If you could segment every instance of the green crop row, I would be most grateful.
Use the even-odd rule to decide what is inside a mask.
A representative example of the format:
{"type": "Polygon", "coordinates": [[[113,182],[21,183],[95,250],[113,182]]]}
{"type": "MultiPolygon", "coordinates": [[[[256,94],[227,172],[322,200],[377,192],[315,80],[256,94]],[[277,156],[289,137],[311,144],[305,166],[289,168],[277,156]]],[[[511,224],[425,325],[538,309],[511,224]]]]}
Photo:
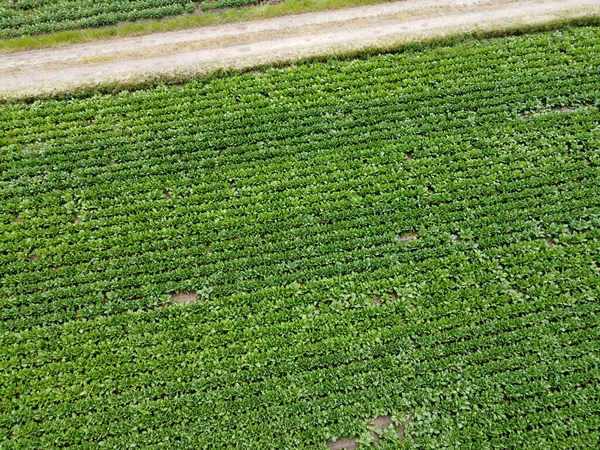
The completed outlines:
{"type": "Polygon", "coordinates": [[[374,446],[377,432],[380,448],[600,448],[600,28],[588,27],[346,61],[333,61],[106,96],[5,105],[0,110],[0,448],[172,448],[325,449],[335,439],[354,439],[362,449],[374,446]],[[375,418],[391,415],[389,428],[376,429],[375,418]],[[179,305],[180,293],[192,303],[179,305]]]}
{"type": "Polygon", "coordinates": [[[104,0],[100,1],[86,0],[15,0],[2,2],[0,6],[0,39],[6,39],[29,35],[36,35],[66,30],[101,27],[115,24],[126,21],[131,22],[143,19],[156,19],[188,13],[195,13],[198,8],[204,11],[222,8],[259,4],[262,0],[220,0],[211,2],[186,0],[104,0]]]}

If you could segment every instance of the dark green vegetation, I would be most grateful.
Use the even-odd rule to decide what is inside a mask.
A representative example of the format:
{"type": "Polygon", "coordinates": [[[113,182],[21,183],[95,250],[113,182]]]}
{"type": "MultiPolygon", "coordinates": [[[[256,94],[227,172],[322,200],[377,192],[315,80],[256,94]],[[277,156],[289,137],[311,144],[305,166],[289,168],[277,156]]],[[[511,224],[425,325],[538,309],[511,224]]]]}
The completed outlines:
{"type": "Polygon", "coordinates": [[[598,448],[600,441],[600,28],[589,28],[467,43],[456,46],[342,62],[322,63],[111,96],[0,107],[0,202],[0,446],[4,448],[125,448],[135,443],[142,448],[324,448],[328,439],[358,436],[359,445],[369,448],[373,419],[390,414],[396,419],[381,433],[380,448],[598,448]],[[182,292],[197,300],[191,304],[175,304],[182,292]],[[407,424],[401,440],[394,424],[407,424]]]}
{"type": "Polygon", "coordinates": [[[224,8],[260,4],[262,0],[217,0],[208,2],[202,1],[179,0],[28,0],[4,1],[0,2],[0,39],[13,38],[26,35],[35,35],[66,30],[98,27],[145,19],[158,19],[164,17],[224,8]]]}

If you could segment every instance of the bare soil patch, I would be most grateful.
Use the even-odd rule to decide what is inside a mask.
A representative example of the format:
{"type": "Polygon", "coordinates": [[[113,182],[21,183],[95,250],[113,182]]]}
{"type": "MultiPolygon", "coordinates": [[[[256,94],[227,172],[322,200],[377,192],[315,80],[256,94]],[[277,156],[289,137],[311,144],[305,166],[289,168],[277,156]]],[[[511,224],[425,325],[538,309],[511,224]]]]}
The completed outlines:
{"type": "Polygon", "coordinates": [[[373,423],[374,427],[378,429],[382,429],[386,428],[390,425],[392,416],[391,418],[390,414],[385,416],[379,416],[375,419],[373,423]]]}
{"type": "Polygon", "coordinates": [[[553,109],[555,110],[553,111],[557,111],[561,113],[566,113],[570,112],[575,111],[575,108],[568,106],[564,106],[562,107],[553,109]]]}
{"type": "Polygon", "coordinates": [[[398,234],[397,237],[397,241],[400,242],[409,242],[417,239],[418,238],[418,234],[414,233],[409,233],[405,234],[398,234]]]}
{"type": "MultiPolygon", "coordinates": [[[[373,306],[377,306],[381,305],[383,300],[381,295],[375,295],[371,303],[373,306]]],[[[390,291],[387,295],[391,301],[397,301],[399,298],[398,294],[394,291],[390,291]]]]}
{"type": "Polygon", "coordinates": [[[581,108],[586,108],[590,106],[581,106],[580,108],[572,106],[566,106],[543,108],[539,110],[530,112],[523,114],[519,114],[519,119],[523,120],[527,120],[533,117],[542,116],[547,114],[554,113],[568,114],[576,111],[581,108]]]}
{"type": "MultiPolygon", "coordinates": [[[[392,415],[383,415],[377,417],[373,420],[372,425],[375,430],[370,433],[373,439],[373,445],[378,446],[380,442],[380,438],[377,430],[384,430],[392,425],[392,415]]],[[[357,443],[358,435],[353,438],[342,438],[335,441],[327,441],[326,445],[329,450],[352,450],[357,448],[357,443]]],[[[404,438],[407,428],[413,421],[413,417],[409,416],[401,423],[394,423],[393,427],[401,441],[404,438]]]]}
{"type": "Polygon", "coordinates": [[[395,428],[400,439],[403,439],[405,436],[407,428],[410,424],[414,422],[414,419],[410,416],[409,416],[400,424],[395,426],[395,428]]]}
{"type": "MultiPolygon", "coordinates": [[[[385,429],[386,428],[390,425],[391,421],[391,416],[387,415],[385,416],[379,416],[374,420],[373,425],[376,429],[381,430],[385,429]]],[[[372,431],[371,434],[373,441],[376,446],[379,445],[380,441],[379,435],[375,432],[372,431]]]]}
{"type": "Polygon", "coordinates": [[[172,294],[171,293],[171,298],[172,302],[180,304],[186,304],[193,303],[197,301],[197,296],[196,292],[192,291],[190,292],[183,292],[172,294]]]}
{"type": "Polygon", "coordinates": [[[327,446],[329,450],[356,450],[357,444],[355,439],[346,438],[342,438],[334,442],[332,441],[327,441],[327,446]]]}

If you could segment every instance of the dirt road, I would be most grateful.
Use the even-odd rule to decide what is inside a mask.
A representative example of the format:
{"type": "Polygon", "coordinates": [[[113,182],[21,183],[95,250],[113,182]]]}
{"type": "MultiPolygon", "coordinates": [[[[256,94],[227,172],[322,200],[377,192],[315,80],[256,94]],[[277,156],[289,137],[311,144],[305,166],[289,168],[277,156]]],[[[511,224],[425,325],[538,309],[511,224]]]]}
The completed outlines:
{"type": "Polygon", "coordinates": [[[221,26],[154,34],[140,37],[119,39],[59,48],[0,55],[0,95],[6,96],[68,89],[76,85],[91,85],[112,80],[143,79],[158,75],[179,75],[206,72],[221,68],[243,67],[279,60],[290,60],[318,54],[333,53],[377,45],[387,45],[457,32],[478,29],[488,29],[519,24],[533,24],[556,18],[577,17],[591,13],[600,14],[600,0],[406,0],[398,2],[334,11],[297,15],[221,26]]]}

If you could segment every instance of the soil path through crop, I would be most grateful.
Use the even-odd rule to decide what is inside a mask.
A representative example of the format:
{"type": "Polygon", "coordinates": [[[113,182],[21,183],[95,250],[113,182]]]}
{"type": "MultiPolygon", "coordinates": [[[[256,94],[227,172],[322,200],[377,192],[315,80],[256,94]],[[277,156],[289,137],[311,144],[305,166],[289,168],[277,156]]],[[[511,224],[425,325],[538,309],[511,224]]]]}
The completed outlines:
{"type": "Polygon", "coordinates": [[[46,49],[0,55],[0,96],[59,91],[81,85],[92,85],[109,81],[141,80],[157,76],[191,75],[223,68],[238,68],[281,60],[292,61],[303,57],[354,50],[371,46],[384,46],[458,32],[479,29],[503,28],[512,25],[541,23],[548,20],[600,13],[600,0],[406,0],[398,2],[381,4],[371,6],[282,17],[227,25],[153,34],[139,37],[118,39],[51,49],[46,49]]]}

